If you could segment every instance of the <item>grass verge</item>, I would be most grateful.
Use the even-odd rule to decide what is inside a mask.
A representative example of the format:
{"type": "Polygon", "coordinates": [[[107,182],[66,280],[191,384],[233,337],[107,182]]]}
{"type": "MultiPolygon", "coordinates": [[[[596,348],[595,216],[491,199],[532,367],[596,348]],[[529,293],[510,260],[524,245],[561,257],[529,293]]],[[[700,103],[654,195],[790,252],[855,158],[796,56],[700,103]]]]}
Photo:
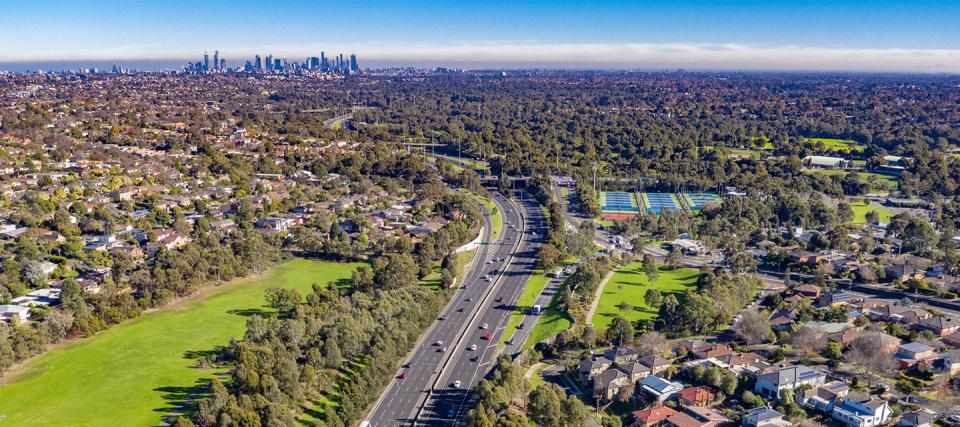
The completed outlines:
{"type": "Polygon", "coordinates": [[[592,320],[594,327],[598,330],[607,329],[615,316],[621,316],[633,322],[658,318],[658,310],[646,304],[643,297],[647,290],[653,287],[659,290],[663,296],[673,293],[681,293],[686,289],[694,286],[699,275],[699,270],[685,268],[674,268],[663,265],[658,265],[658,277],[651,283],[644,271],[641,262],[634,262],[618,270],[607,283],[601,293],[600,299],[592,320]],[[617,306],[624,302],[630,305],[626,311],[617,306]]]}

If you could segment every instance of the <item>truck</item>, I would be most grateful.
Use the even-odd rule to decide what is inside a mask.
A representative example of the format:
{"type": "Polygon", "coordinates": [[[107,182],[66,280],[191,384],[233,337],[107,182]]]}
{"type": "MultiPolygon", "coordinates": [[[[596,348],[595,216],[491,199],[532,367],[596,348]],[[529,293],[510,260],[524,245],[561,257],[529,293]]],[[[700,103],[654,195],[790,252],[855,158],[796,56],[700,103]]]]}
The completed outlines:
{"type": "Polygon", "coordinates": [[[537,304],[533,306],[530,311],[532,315],[537,315],[541,314],[542,308],[540,304],[537,304]]]}

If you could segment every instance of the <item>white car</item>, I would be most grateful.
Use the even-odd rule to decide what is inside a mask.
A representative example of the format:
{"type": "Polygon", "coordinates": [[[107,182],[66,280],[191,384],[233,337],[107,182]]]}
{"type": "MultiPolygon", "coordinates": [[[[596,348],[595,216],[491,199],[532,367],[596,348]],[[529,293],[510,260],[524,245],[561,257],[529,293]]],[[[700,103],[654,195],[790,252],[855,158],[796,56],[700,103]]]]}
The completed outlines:
{"type": "Polygon", "coordinates": [[[441,347],[440,350],[441,353],[445,353],[447,351],[447,347],[441,347]]]}
{"type": "Polygon", "coordinates": [[[475,351],[477,350],[477,346],[478,345],[474,344],[469,347],[470,352],[471,351],[475,351]]]}
{"type": "Polygon", "coordinates": [[[481,329],[485,329],[484,330],[488,328],[488,324],[486,323],[485,323],[481,325],[481,329]]]}
{"type": "Polygon", "coordinates": [[[458,380],[453,383],[453,388],[460,388],[461,384],[461,381],[458,380]]]}

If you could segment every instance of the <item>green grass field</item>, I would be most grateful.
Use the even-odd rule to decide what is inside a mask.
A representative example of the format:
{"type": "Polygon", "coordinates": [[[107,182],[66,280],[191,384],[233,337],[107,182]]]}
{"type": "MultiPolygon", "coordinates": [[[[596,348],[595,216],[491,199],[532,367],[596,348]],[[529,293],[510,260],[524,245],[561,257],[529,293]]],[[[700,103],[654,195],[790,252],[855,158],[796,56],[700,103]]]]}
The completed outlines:
{"type": "Polygon", "coordinates": [[[197,357],[228,343],[231,337],[243,338],[247,317],[264,309],[264,290],[270,287],[289,287],[306,294],[314,283],[323,284],[348,278],[357,265],[298,260],[282,264],[259,278],[241,280],[212,289],[203,296],[152,312],[98,334],[52,350],[11,373],[0,387],[0,422],[7,425],[143,426],[159,424],[168,413],[220,371],[197,369],[197,357]]]}
{"type": "Polygon", "coordinates": [[[879,215],[880,221],[888,222],[894,213],[882,205],[876,204],[867,205],[862,202],[854,202],[850,204],[854,212],[853,224],[865,224],[866,222],[865,216],[868,211],[876,211],[879,215]]]}
{"type": "MultiPolygon", "coordinates": [[[[881,189],[880,186],[885,183],[892,190],[897,189],[898,177],[891,175],[867,172],[857,172],[860,178],[861,182],[869,182],[872,176],[875,181],[874,189],[881,189]]],[[[806,171],[808,173],[814,173],[829,176],[835,175],[844,176],[851,172],[843,170],[823,169],[811,169],[806,171]]]]}
{"type": "Polygon", "coordinates": [[[824,138],[805,138],[804,141],[813,144],[823,143],[827,149],[845,152],[849,153],[854,150],[859,151],[863,151],[863,145],[859,144],[855,141],[851,140],[824,138]]]}
{"type": "MultiPolygon", "coordinates": [[[[644,293],[652,286],[643,270],[641,262],[634,262],[618,270],[604,288],[601,294],[597,309],[591,321],[596,329],[606,329],[616,316],[622,316],[632,322],[657,318],[658,314],[657,310],[647,305],[644,301],[644,293]],[[625,312],[617,307],[623,300],[633,306],[632,310],[625,312]]],[[[681,268],[673,269],[664,265],[658,266],[659,275],[652,285],[658,289],[664,295],[683,292],[686,288],[694,286],[699,275],[699,271],[687,268],[681,268]]]]}

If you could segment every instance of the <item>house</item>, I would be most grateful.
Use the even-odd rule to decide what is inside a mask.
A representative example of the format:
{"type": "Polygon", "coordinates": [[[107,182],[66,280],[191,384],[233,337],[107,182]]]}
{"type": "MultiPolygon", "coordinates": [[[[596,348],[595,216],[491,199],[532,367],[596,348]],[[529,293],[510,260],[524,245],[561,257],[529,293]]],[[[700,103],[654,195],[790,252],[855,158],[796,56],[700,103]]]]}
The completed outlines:
{"type": "Polygon", "coordinates": [[[901,427],[933,427],[933,415],[920,411],[914,411],[903,414],[901,417],[898,425],[901,427]]]}
{"type": "Polygon", "coordinates": [[[28,321],[30,317],[30,308],[25,306],[15,305],[0,305],[0,320],[13,324],[19,324],[28,321]]]}
{"type": "Polygon", "coordinates": [[[921,329],[929,330],[941,337],[954,334],[960,330],[960,317],[954,316],[945,316],[939,315],[929,318],[919,320],[918,328],[921,329]]]}
{"type": "Polygon", "coordinates": [[[287,231],[294,223],[293,219],[285,218],[268,217],[266,218],[261,218],[256,221],[256,228],[266,229],[277,232],[287,231]]]}
{"type": "Polygon", "coordinates": [[[901,368],[906,369],[913,366],[919,362],[929,360],[935,357],[935,348],[922,343],[913,342],[913,343],[902,344],[894,356],[900,363],[901,368]]]}
{"type": "Polygon", "coordinates": [[[637,360],[638,356],[638,352],[634,349],[628,348],[613,347],[615,348],[608,349],[603,352],[603,356],[617,364],[625,364],[637,360]]]}
{"type": "Polygon", "coordinates": [[[710,388],[706,386],[699,386],[695,387],[687,388],[678,392],[678,399],[683,406],[707,406],[717,398],[716,393],[710,388]]]}
{"type": "Polygon", "coordinates": [[[661,425],[665,420],[674,415],[678,412],[666,406],[657,406],[633,412],[634,422],[629,426],[634,427],[653,427],[661,425]]]}
{"type": "Polygon", "coordinates": [[[734,353],[732,349],[728,345],[724,344],[716,344],[707,346],[692,352],[693,356],[703,359],[723,356],[725,355],[734,353]]]}
{"type": "Polygon", "coordinates": [[[944,375],[951,377],[960,373],[960,350],[955,349],[953,350],[936,354],[935,358],[920,362],[919,367],[920,371],[930,372],[936,375],[944,375]]]}
{"type": "Polygon", "coordinates": [[[815,299],[819,298],[823,290],[818,286],[810,284],[805,284],[794,287],[793,291],[797,294],[808,298],[815,299]]]}
{"type": "Polygon", "coordinates": [[[788,258],[791,263],[800,264],[805,264],[811,266],[816,266],[821,262],[821,258],[818,253],[802,250],[793,250],[788,253],[788,258]]]}
{"type": "Polygon", "coordinates": [[[580,375],[580,382],[587,385],[593,378],[611,367],[614,361],[601,356],[602,357],[595,357],[590,359],[582,360],[579,364],[578,370],[580,375]]]}
{"type": "Polygon", "coordinates": [[[742,427],[788,427],[793,424],[784,419],[784,415],[768,407],[759,407],[747,411],[744,415],[741,424],[742,427]]]}
{"type": "Polygon", "coordinates": [[[898,280],[903,284],[911,279],[915,279],[919,280],[924,278],[925,273],[908,264],[895,264],[893,265],[888,265],[884,267],[884,271],[885,275],[884,280],[888,282],[892,282],[898,280]]]}
{"type": "Polygon", "coordinates": [[[648,368],[650,375],[658,375],[666,370],[672,365],[672,361],[658,355],[651,355],[638,359],[636,362],[648,368]]]}
{"type": "Polygon", "coordinates": [[[880,425],[886,423],[891,414],[891,409],[887,401],[874,396],[867,396],[857,392],[851,392],[842,398],[838,404],[835,404],[831,413],[832,418],[850,427],[871,427],[880,425]]]}
{"type": "Polygon", "coordinates": [[[613,368],[602,372],[593,379],[594,395],[599,396],[605,400],[612,400],[620,390],[625,388],[633,384],[628,375],[621,370],[613,368]]]}
{"type": "Polygon", "coordinates": [[[803,365],[785,366],[780,366],[758,376],[754,388],[754,392],[762,396],[770,398],[779,398],[781,390],[791,389],[795,389],[803,385],[818,386],[824,384],[827,376],[822,372],[803,365]]]}
{"type": "Polygon", "coordinates": [[[815,169],[843,169],[848,167],[850,162],[843,158],[822,156],[807,156],[802,159],[802,161],[807,167],[815,169]]]}
{"type": "Polygon", "coordinates": [[[708,427],[723,426],[732,423],[732,420],[724,416],[718,411],[711,408],[693,406],[685,408],[683,412],[679,412],[671,416],[665,421],[664,425],[676,427],[708,427]]]}
{"type": "Polygon", "coordinates": [[[779,310],[771,314],[769,318],[770,323],[773,330],[778,332],[788,330],[791,328],[797,317],[797,311],[793,309],[782,309],[784,310],[779,310]]]}
{"type": "Polygon", "coordinates": [[[680,391],[684,388],[683,384],[667,380],[654,375],[649,375],[640,380],[638,385],[642,391],[658,402],[663,402],[672,398],[680,391]]]}
{"type": "Polygon", "coordinates": [[[624,365],[618,365],[618,369],[622,371],[629,376],[632,383],[636,383],[637,382],[648,375],[651,375],[651,369],[645,365],[638,362],[631,362],[624,365]]]}
{"type": "Polygon", "coordinates": [[[795,399],[799,405],[809,409],[817,410],[821,412],[828,413],[832,411],[834,405],[841,397],[846,396],[849,391],[849,385],[841,381],[834,381],[817,387],[806,389],[801,391],[796,394],[795,399]]]}

